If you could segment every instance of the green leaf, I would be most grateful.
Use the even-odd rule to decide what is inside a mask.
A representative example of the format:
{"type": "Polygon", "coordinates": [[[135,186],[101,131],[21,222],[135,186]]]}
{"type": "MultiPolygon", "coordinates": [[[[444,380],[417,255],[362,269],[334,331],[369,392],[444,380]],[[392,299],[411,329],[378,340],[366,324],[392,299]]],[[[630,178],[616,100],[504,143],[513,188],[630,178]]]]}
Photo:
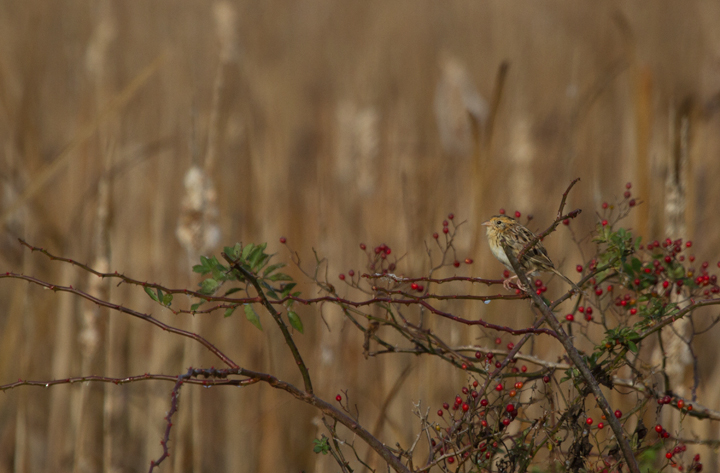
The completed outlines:
{"type": "Polygon", "coordinates": [[[248,244],[242,249],[241,258],[243,261],[247,259],[250,253],[254,250],[255,246],[252,244],[248,244]]]}
{"type": "Polygon", "coordinates": [[[294,280],[290,276],[283,273],[276,273],[271,275],[267,278],[267,279],[274,282],[277,281],[290,281],[294,280]]]}
{"type": "Polygon", "coordinates": [[[288,283],[283,286],[281,292],[283,296],[284,297],[288,296],[288,295],[292,289],[296,286],[296,283],[288,283]]]}
{"type": "Polygon", "coordinates": [[[232,306],[234,307],[227,308],[224,313],[224,317],[226,317],[226,318],[231,316],[237,307],[238,306],[232,306]]]}
{"type": "Polygon", "coordinates": [[[265,269],[263,273],[263,277],[267,276],[274,271],[287,265],[284,263],[278,263],[269,266],[265,269]]]}
{"type": "Polygon", "coordinates": [[[292,327],[302,334],[304,331],[303,325],[301,320],[297,314],[293,311],[288,311],[288,318],[292,327]]]}
{"type": "Polygon", "coordinates": [[[156,288],[157,296],[157,301],[162,301],[164,300],[164,296],[163,292],[160,288],[156,288]]]}
{"type": "Polygon", "coordinates": [[[202,265],[196,265],[192,267],[192,271],[196,273],[203,274],[207,273],[206,272],[206,268],[202,265]]]}
{"type": "Polygon", "coordinates": [[[200,285],[201,287],[200,292],[203,294],[207,294],[209,295],[215,292],[219,285],[217,280],[209,278],[202,281],[200,285]]]}
{"type": "Polygon", "coordinates": [[[248,304],[244,304],[243,308],[247,319],[254,325],[259,329],[262,330],[262,328],[259,317],[252,306],[252,305],[248,304]]]}
{"type": "Polygon", "coordinates": [[[159,301],[156,294],[152,289],[152,288],[145,286],[147,287],[144,287],[145,292],[155,301],[157,302],[159,301]]]}
{"type": "Polygon", "coordinates": [[[314,439],[313,442],[314,445],[313,450],[314,453],[321,453],[325,455],[329,453],[330,447],[328,443],[328,440],[324,435],[322,439],[314,439]]]}
{"type": "Polygon", "coordinates": [[[232,294],[242,290],[242,288],[236,287],[228,290],[225,294],[225,296],[228,296],[232,294]]]}
{"type": "Polygon", "coordinates": [[[633,258],[631,261],[632,267],[635,272],[640,272],[642,269],[642,262],[637,258],[633,258]]]}
{"type": "Polygon", "coordinates": [[[237,260],[240,256],[242,252],[242,247],[240,243],[236,243],[233,247],[224,247],[223,252],[233,260],[237,260]]]}
{"type": "Polygon", "coordinates": [[[265,254],[264,251],[268,243],[263,243],[263,244],[256,246],[250,254],[247,259],[249,264],[253,267],[259,266],[261,262],[265,260],[269,255],[265,254]]]}
{"type": "Polygon", "coordinates": [[[162,303],[163,305],[167,307],[169,307],[171,304],[173,299],[173,295],[171,294],[166,294],[163,296],[162,303]]]}
{"type": "Polygon", "coordinates": [[[638,354],[638,347],[635,342],[631,341],[629,341],[627,342],[628,348],[632,353],[638,354]]]}
{"type": "Polygon", "coordinates": [[[206,301],[201,301],[201,302],[194,304],[191,305],[190,309],[191,311],[195,311],[206,301]]]}

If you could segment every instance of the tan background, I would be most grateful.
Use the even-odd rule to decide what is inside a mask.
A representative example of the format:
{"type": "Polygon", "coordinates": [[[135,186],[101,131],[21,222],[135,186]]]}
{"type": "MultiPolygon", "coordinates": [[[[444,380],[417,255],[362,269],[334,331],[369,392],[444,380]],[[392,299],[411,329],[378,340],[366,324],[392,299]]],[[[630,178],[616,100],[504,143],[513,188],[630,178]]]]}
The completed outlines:
{"type": "MultiPolygon", "coordinates": [[[[621,196],[626,181],[634,182],[633,194],[645,202],[627,223],[645,237],[683,236],[695,239],[694,253],[716,264],[720,239],[716,215],[720,202],[720,4],[713,2],[591,3],[544,2],[291,2],[145,2],[2,0],[0,4],[0,143],[3,221],[2,268],[93,291],[182,327],[200,331],[244,367],[270,372],[301,385],[278,332],[262,314],[265,330],[260,333],[241,316],[175,316],[161,310],[138,288],[102,286],[80,271],[19,248],[18,236],[63,255],[172,287],[193,286],[197,280],[189,269],[198,251],[208,254],[236,241],[265,242],[287,260],[278,238],[283,234],[308,264],[314,248],[329,259],[330,278],[364,263],[357,243],[389,244],[397,255],[407,254],[398,271],[418,276],[429,268],[424,246],[449,211],[468,221],[457,242],[458,255],[476,263],[443,273],[497,277],[502,268],[491,256],[477,225],[501,207],[534,214],[536,229],[552,220],[562,191],[573,177],[582,177],[568,203],[585,211],[573,227],[579,236],[593,227],[600,202],[621,196]],[[185,175],[194,162],[206,171],[216,191],[199,214],[181,214],[185,175]],[[483,118],[482,99],[493,104],[501,62],[510,65],[496,112],[476,148],[466,111],[483,118]],[[208,250],[200,238],[192,248],[178,241],[176,230],[199,216],[219,233],[219,243],[208,250]]],[[[159,453],[171,383],[147,382],[119,387],[99,384],[15,389],[0,396],[0,471],[142,471],[159,453]]],[[[0,383],[88,374],[123,376],[147,372],[177,374],[192,366],[220,365],[209,354],[140,321],[94,308],[74,298],[5,279],[0,285],[0,383]]],[[[159,471],[336,471],[329,459],[313,455],[311,440],[320,434],[315,411],[266,386],[206,390],[186,386],[171,442],[171,457],[159,471]]],[[[433,360],[408,356],[364,360],[361,338],[331,306],[322,308],[327,328],[313,307],[301,311],[307,332],[298,338],[320,395],[329,400],[346,388],[368,428],[377,424],[381,406],[399,374],[411,364],[412,371],[386,412],[378,435],[384,442],[410,445],[419,426],[410,409],[418,401],[434,410],[458,391],[465,378],[433,360]]],[[[700,338],[700,401],[719,409],[716,330],[700,338]]],[[[530,319],[526,305],[445,305],[461,314],[522,327],[530,319]]],[[[551,256],[569,275],[581,258],[566,228],[546,241],[551,256]]],[[[488,343],[494,335],[432,319],[428,324],[453,343],[488,343]]],[[[684,435],[717,438],[717,426],[708,422],[685,427],[684,435]]],[[[535,349],[550,358],[559,348],[538,338],[535,349]]],[[[712,451],[701,450],[708,472],[720,467],[712,451]]],[[[457,290],[487,293],[488,289],[457,286],[457,290]]],[[[299,286],[310,296],[317,291],[305,282],[299,286]]],[[[555,280],[550,292],[564,289],[555,280]]]]}

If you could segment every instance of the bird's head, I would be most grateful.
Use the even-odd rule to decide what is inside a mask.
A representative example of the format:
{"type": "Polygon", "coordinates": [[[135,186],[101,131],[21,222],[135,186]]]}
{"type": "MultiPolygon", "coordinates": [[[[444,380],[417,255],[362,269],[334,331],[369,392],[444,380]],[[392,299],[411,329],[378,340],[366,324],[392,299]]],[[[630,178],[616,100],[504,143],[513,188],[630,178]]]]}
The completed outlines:
{"type": "Polygon", "coordinates": [[[517,222],[514,218],[503,215],[497,215],[492,217],[487,221],[482,223],[481,225],[487,226],[487,233],[501,233],[510,227],[514,226],[517,222]]]}

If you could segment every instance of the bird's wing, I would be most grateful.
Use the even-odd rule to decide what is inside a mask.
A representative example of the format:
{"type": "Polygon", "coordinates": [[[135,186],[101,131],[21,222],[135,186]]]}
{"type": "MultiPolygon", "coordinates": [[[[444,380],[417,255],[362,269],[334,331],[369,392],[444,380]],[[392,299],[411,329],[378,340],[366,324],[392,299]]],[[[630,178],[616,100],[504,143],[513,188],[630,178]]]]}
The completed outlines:
{"type": "MultiPolygon", "coordinates": [[[[527,251],[525,257],[536,266],[554,268],[553,263],[549,257],[546,250],[541,242],[539,240],[532,248],[527,251]]],[[[518,243],[519,247],[517,251],[521,251],[535,236],[531,231],[521,226],[518,230],[518,243]]]]}

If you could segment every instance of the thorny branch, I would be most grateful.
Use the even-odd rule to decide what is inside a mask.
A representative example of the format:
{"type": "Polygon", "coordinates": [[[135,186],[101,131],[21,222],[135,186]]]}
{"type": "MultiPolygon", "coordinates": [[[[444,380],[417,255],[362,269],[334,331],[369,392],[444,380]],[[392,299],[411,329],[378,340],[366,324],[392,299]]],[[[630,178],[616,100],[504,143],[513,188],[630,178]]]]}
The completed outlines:
{"type": "MultiPolygon", "coordinates": [[[[325,294],[314,298],[291,296],[268,299],[257,275],[223,255],[256,291],[257,297],[235,298],[166,287],[133,279],[117,273],[103,273],[70,259],[56,256],[45,250],[20,240],[21,244],[52,259],[71,264],[102,278],[114,278],[123,283],[161,290],[169,294],[183,294],[216,304],[205,310],[168,309],[177,314],[188,313],[199,314],[254,303],[263,305],[277,323],[303,378],[304,391],[269,374],[241,368],[214,345],[201,336],[168,325],[151,316],[96,298],[71,286],[54,285],[30,276],[8,272],[0,277],[24,280],[53,291],[71,293],[104,307],[144,320],[169,332],[192,339],[204,346],[227,365],[229,369],[191,369],[181,375],[149,374],[120,378],[91,375],[44,381],[21,380],[0,386],[0,392],[21,386],[48,386],[92,381],[119,384],[151,380],[174,382],[161,456],[151,464],[150,471],[167,457],[172,417],[179,407],[178,400],[182,384],[209,386],[246,386],[263,382],[317,408],[333,422],[326,422],[332,438],[332,454],[343,471],[352,471],[341,448],[350,448],[362,464],[353,444],[342,440],[335,430],[339,422],[365,442],[396,471],[419,472],[438,466],[445,471],[465,468],[468,461],[495,471],[490,464],[497,459],[498,471],[513,471],[518,464],[523,472],[541,447],[555,445],[551,458],[560,453],[577,466],[586,460],[576,452],[586,452],[585,457],[600,456],[606,461],[620,451],[631,471],[638,472],[632,448],[623,429],[604,396],[599,384],[635,391],[642,400],[625,416],[640,414],[650,399],[668,403],[669,384],[663,392],[648,379],[654,374],[664,374],[664,367],[649,372],[629,356],[630,340],[641,341],[702,307],[720,304],[720,300],[694,289],[686,305],[643,320],[633,338],[622,339],[619,351],[608,349],[604,367],[591,367],[575,347],[572,331],[566,332],[555,316],[557,307],[572,296],[572,291],[547,304],[538,293],[508,295],[432,294],[429,285],[464,282],[489,286],[499,284],[501,280],[459,276],[434,277],[434,272],[448,265],[446,255],[456,255],[451,231],[443,250],[441,262],[425,277],[404,277],[369,265],[370,273],[360,274],[345,284],[369,296],[360,301],[340,296],[333,285],[321,278],[320,265],[326,261],[315,254],[316,266],[313,274],[303,271],[325,294]],[[442,428],[421,415],[422,428],[410,449],[387,447],[347,412],[317,397],[313,392],[308,369],[278,309],[287,302],[307,304],[336,304],[357,329],[365,334],[363,348],[366,356],[394,353],[433,355],[455,367],[465,370],[477,391],[463,391],[466,396],[462,409],[456,403],[454,415],[447,407],[446,428],[442,428]],[[514,328],[459,316],[438,304],[445,301],[477,301],[518,300],[529,298],[542,316],[525,328],[514,328]],[[478,325],[489,330],[522,336],[508,351],[472,345],[454,347],[425,327],[421,315],[419,324],[408,312],[409,306],[467,326],[478,325]],[[504,431],[503,422],[515,419],[517,408],[539,401],[508,401],[508,397],[500,395],[487,406],[492,381],[518,377],[530,384],[543,378],[549,412],[539,419],[518,418],[517,422],[530,426],[524,430],[504,431]],[[591,455],[577,428],[583,400],[589,393],[593,394],[619,444],[616,452],[608,446],[591,455]],[[562,343],[566,353],[563,360],[550,361],[519,352],[535,333],[549,335],[562,343]],[[560,386],[553,372],[578,370],[584,382],[575,382],[576,392],[558,390],[553,398],[551,379],[560,386]],[[430,446],[427,461],[420,470],[413,468],[413,455],[423,432],[430,446]],[[528,373],[509,366],[520,359],[539,367],[528,373]],[[384,333],[385,327],[400,335],[407,346],[391,343],[384,333]],[[621,366],[629,366],[634,379],[619,378],[616,373],[621,366]],[[428,288],[412,291],[407,287],[425,282],[428,288]],[[562,445],[562,438],[573,441],[569,448],[562,445]],[[370,341],[376,342],[381,349],[370,350],[370,341]],[[364,309],[378,307],[381,315],[364,309]],[[480,353],[488,358],[478,362],[480,353]]],[[[619,261],[623,254],[599,263],[594,260],[577,286],[598,288],[596,279],[623,283],[628,277],[619,261]]],[[[701,419],[720,420],[720,413],[680,397],[673,395],[674,405],[684,415],[701,419]]],[[[527,245],[519,256],[556,229],[563,220],[578,217],[580,210],[563,213],[569,192],[578,180],[574,180],[564,193],[554,223],[527,245]]],[[[602,306],[600,296],[591,301],[601,313],[601,319],[594,322],[610,333],[605,313],[610,305],[602,306]]],[[[519,267],[517,259],[507,252],[521,282],[530,288],[529,280],[519,267]]],[[[586,326],[567,324],[567,328],[578,327],[577,334],[591,341],[586,326]]],[[[711,441],[675,438],[678,442],[714,445],[711,441]]],[[[611,222],[612,226],[629,212],[626,205],[611,222]]],[[[583,293],[575,303],[574,314],[583,299],[590,305],[590,297],[583,293]]],[[[688,345],[700,332],[693,327],[693,334],[685,341],[688,345]]],[[[713,294],[720,291],[713,279],[713,294]]],[[[639,291],[637,279],[630,288],[639,291]]]]}

